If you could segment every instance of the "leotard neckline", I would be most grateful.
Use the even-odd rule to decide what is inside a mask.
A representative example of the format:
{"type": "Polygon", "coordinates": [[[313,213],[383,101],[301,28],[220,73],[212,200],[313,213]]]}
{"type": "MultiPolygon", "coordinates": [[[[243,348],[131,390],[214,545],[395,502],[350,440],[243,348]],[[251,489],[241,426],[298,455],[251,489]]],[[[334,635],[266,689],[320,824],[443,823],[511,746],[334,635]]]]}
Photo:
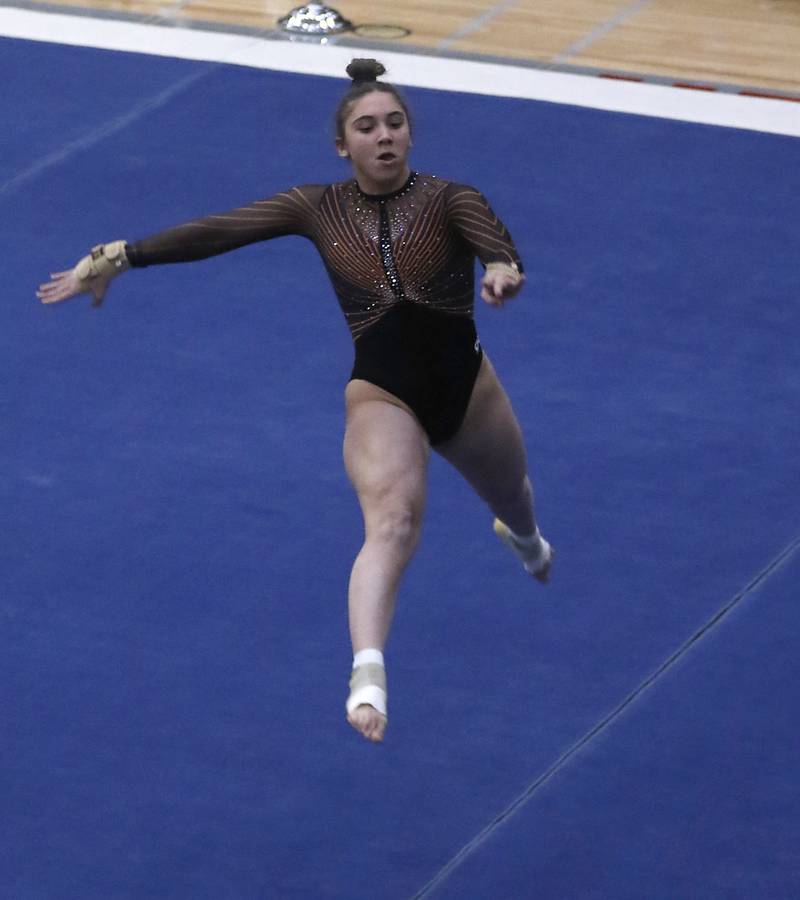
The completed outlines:
{"type": "Polygon", "coordinates": [[[370,194],[362,190],[356,179],[356,187],[361,196],[368,200],[380,202],[394,199],[402,195],[412,187],[418,176],[417,171],[411,171],[409,176],[405,183],[399,188],[392,192],[381,194],[370,194]]]}

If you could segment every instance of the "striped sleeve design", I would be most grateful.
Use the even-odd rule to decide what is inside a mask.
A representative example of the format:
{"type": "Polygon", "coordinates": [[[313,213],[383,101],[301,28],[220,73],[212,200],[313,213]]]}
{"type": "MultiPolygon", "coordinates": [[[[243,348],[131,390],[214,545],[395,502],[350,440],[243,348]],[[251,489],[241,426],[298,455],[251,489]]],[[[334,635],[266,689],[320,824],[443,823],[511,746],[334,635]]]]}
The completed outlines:
{"type": "Polygon", "coordinates": [[[410,303],[455,316],[472,316],[474,303],[476,256],[482,263],[501,262],[523,266],[509,233],[478,190],[413,172],[405,188],[384,197],[363,194],[354,180],[335,184],[297,187],[243,207],[187,222],[126,246],[132,267],[201,260],[257,242],[292,234],[309,238],[319,251],[354,339],[378,323],[397,303],[410,303]]]}
{"type": "Polygon", "coordinates": [[[131,265],[135,267],[200,260],[217,255],[257,242],[289,234],[312,237],[317,205],[324,191],[324,186],[307,186],[293,188],[267,199],[228,211],[185,223],[158,233],[145,239],[128,244],[126,250],[131,265]]]}
{"type": "Polygon", "coordinates": [[[484,265],[493,262],[499,262],[516,265],[522,272],[522,263],[509,232],[493,211],[484,196],[472,187],[452,183],[448,185],[447,196],[450,222],[484,265]]]}

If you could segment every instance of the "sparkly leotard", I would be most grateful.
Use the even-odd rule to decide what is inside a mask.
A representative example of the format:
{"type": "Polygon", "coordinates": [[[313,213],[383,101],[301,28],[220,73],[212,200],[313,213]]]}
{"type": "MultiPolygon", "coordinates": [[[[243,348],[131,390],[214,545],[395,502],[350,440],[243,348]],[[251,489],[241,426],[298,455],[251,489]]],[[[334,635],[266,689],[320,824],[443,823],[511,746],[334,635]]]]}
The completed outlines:
{"type": "Polygon", "coordinates": [[[322,258],[354,340],[356,356],[351,378],[362,378],[395,395],[412,409],[434,445],[452,437],[462,423],[481,361],[481,351],[473,322],[475,256],[485,265],[495,261],[522,266],[509,234],[478,190],[413,172],[404,186],[394,193],[376,196],[363,193],[355,180],[334,184],[297,187],[250,205],[187,223],[127,245],[128,260],[135,267],[203,259],[259,241],[290,234],[306,236],[315,244],[322,258]]]}

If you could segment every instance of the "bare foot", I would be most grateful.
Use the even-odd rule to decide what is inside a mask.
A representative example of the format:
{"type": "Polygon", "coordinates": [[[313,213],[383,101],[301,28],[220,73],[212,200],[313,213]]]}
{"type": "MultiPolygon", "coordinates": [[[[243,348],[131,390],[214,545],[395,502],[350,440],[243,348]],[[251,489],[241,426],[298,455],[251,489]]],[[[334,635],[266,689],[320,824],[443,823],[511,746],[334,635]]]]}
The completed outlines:
{"type": "Polygon", "coordinates": [[[349,723],[367,739],[373,742],[382,742],[387,725],[387,718],[372,706],[368,704],[360,704],[347,717],[349,723]]]}

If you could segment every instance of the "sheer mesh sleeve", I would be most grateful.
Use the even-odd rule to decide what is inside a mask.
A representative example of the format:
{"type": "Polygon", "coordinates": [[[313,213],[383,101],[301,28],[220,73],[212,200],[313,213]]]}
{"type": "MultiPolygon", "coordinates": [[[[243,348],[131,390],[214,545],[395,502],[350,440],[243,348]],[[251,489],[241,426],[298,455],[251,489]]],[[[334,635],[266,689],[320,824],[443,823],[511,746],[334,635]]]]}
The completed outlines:
{"type": "Polygon", "coordinates": [[[310,185],[291,189],[261,201],[223,213],[188,222],[127,245],[126,252],[131,265],[135,267],[200,260],[227,252],[253,243],[291,234],[312,237],[317,208],[326,187],[319,185],[310,185]]]}
{"type": "Polygon", "coordinates": [[[521,272],[524,268],[510,234],[505,226],[498,218],[483,195],[472,187],[452,183],[448,185],[446,194],[448,217],[450,223],[471,248],[484,265],[493,262],[500,262],[517,265],[521,272]]]}

